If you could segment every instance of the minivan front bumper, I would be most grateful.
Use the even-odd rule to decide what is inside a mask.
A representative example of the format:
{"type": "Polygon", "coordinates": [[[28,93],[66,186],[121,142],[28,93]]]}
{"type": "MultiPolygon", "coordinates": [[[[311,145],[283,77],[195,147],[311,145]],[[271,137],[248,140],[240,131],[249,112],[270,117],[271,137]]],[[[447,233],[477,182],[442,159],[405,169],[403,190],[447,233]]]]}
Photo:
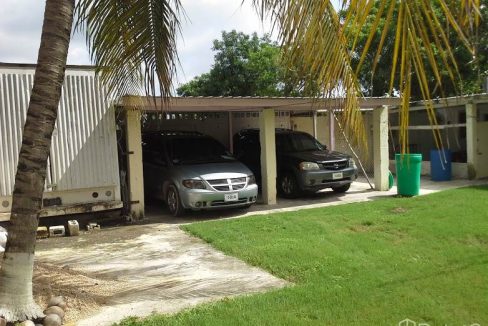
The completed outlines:
{"type": "Polygon", "coordinates": [[[183,207],[187,209],[198,210],[206,210],[222,208],[244,207],[252,204],[256,202],[258,191],[258,186],[254,184],[255,185],[249,185],[244,189],[233,191],[217,191],[205,189],[188,189],[186,188],[180,189],[180,197],[183,207]],[[225,201],[225,194],[234,194],[238,194],[238,201],[225,201]]]}

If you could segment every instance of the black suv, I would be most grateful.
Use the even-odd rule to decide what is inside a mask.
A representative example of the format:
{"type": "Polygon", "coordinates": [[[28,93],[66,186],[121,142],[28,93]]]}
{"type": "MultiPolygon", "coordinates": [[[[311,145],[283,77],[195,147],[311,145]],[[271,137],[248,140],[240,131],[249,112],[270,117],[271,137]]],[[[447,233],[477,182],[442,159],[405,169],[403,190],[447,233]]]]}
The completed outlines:
{"type": "MultiPolygon", "coordinates": [[[[322,189],[331,188],[336,192],[341,193],[345,192],[349,189],[350,185],[357,177],[357,168],[354,161],[349,155],[329,150],[312,136],[306,133],[285,129],[276,129],[276,133],[277,185],[278,193],[284,197],[291,198],[295,197],[301,193],[314,193],[322,189]]],[[[233,139],[234,147],[234,156],[249,167],[259,181],[261,180],[259,129],[245,129],[234,135],[233,139]]]]}

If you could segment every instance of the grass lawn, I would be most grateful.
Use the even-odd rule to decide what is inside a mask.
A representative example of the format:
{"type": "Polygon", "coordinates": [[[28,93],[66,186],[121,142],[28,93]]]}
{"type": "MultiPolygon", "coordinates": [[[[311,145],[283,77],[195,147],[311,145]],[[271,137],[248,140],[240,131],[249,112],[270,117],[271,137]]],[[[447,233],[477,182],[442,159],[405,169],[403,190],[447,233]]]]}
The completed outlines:
{"type": "Polygon", "coordinates": [[[475,324],[488,325],[488,187],[473,187],[446,191],[416,198],[390,198],[369,202],[222,221],[203,222],[185,226],[185,230],[203,239],[224,252],[266,270],[295,284],[286,288],[265,293],[240,297],[203,305],[171,316],[153,316],[144,320],[128,319],[122,325],[345,325],[394,325],[406,318],[435,325],[461,326],[475,324]]]}

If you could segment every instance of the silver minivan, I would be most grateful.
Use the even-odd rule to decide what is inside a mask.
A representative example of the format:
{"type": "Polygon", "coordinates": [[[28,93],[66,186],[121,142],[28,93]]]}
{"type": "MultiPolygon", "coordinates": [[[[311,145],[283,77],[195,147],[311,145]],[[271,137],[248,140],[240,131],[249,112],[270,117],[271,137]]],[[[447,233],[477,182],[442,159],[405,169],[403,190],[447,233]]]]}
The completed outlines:
{"type": "Polygon", "coordinates": [[[166,201],[170,213],[175,216],[181,215],[186,209],[197,210],[207,210],[220,208],[249,207],[256,202],[258,190],[254,175],[245,165],[235,159],[217,140],[197,132],[173,131],[161,131],[143,134],[143,151],[144,182],[147,195],[166,201]]]}

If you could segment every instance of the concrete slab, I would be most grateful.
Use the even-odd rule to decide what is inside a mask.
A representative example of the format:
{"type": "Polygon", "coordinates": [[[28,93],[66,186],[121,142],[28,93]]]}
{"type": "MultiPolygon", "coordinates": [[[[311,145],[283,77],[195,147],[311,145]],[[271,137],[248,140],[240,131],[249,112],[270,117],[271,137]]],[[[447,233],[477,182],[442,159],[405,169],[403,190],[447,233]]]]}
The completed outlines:
{"type": "Polygon", "coordinates": [[[94,315],[78,322],[77,325],[111,325],[128,316],[147,316],[153,312],[170,313],[204,302],[232,296],[264,291],[285,286],[287,282],[277,278],[258,268],[252,267],[237,259],[223,254],[202,241],[181,231],[177,225],[163,225],[159,224],[106,229],[86,236],[75,238],[59,238],[40,243],[36,255],[37,261],[66,267],[98,279],[116,281],[115,290],[106,300],[106,304],[94,315]]]}

